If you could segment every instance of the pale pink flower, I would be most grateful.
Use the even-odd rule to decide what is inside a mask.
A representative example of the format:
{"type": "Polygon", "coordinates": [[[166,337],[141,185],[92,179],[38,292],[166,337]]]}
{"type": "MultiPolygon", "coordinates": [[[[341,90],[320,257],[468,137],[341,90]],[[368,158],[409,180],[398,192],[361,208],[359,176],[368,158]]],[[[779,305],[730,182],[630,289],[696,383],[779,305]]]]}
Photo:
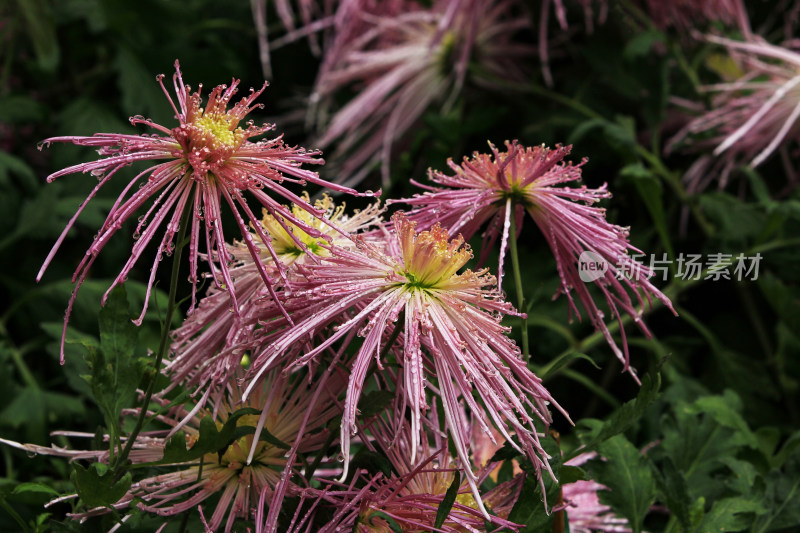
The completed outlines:
{"type": "MultiPolygon", "coordinates": [[[[288,452],[316,454],[328,439],[327,423],[341,412],[336,403],[329,400],[340,393],[344,380],[337,376],[325,382],[326,398],[317,404],[316,390],[319,384],[299,375],[295,379],[273,372],[266,376],[244,402],[241,397],[241,388],[233,380],[226,396],[212,411],[205,409],[188,411],[186,407],[171,409],[167,415],[157,415],[155,419],[169,426],[177,426],[183,418],[181,428],[186,437],[187,449],[191,450],[201,435],[201,420],[209,416],[219,430],[236,411],[245,408],[255,409],[262,414],[240,414],[236,420],[236,428],[253,428],[250,432],[236,438],[221,453],[211,452],[191,462],[152,466],[165,473],[155,473],[132,484],[130,490],[112,507],[120,511],[132,506],[149,513],[170,517],[193,511],[210,498],[218,498],[211,517],[205,517],[209,531],[231,531],[236,518],[253,519],[262,491],[269,502],[286,468],[296,472],[302,466],[298,461],[288,465],[288,452]],[[268,440],[257,438],[267,430],[271,436],[268,440]]],[[[129,457],[135,466],[162,460],[169,436],[165,430],[140,434],[129,457]]],[[[75,451],[1,441],[31,453],[108,461],[108,451],[75,451]]],[[[108,508],[96,508],[72,515],[77,520],[110,512],[108,508]]],[[[288,487],[289,494],[300,494],[303,488],[290,481],[288,487]]]]}
{"type": "Polygon", "coordinates": [[[311,234],[318,233],[278,203],[270,194],[275,194],[299,205],[312,214],[316,210],[282,185],[285,180],[302,184],[308,182],[355,194],[353,190],[321,180],[316,173],[300,168],[303,163],[319,164],[318,152],[285,145],[280,137],[252,142],[248,140],[273,129],[273,125],[254,126],[250,121],[244,129],[238,125],[250,111],[262,105],[253,103],[266,87],[252,91],[230,109],[226,109],[237,90],[239,80],[233,80],[230,86],[220,85],[211,90],[205,108],[201,107],[201,88],[195,93],[184,83],[176,60],[173,83],[178,103],[177,107],[164,86],[162,75],[157,78],[174,111],[179,126],[170,129],[139,116],[130,118],[132,124],[144,124],[156,130],[156,134],[129,135],[100,133],[89,137],[68,136],[47,139],[42,143],[62,142],[97,148],[101,158],[96,161],[71,166],[47,176],[48,183],[64,175],[80,172],[97,176],[99,182],[81,205],[56,242],[37,276],[39,280],[83,209],[102,187],[124,167],[138,161],[160,161],[132,178],[115,202],[97,236],[73,275],[74,291],[67,308],[61,347],[62,363],[66,327],[77,292],[98,255],[124,223],[149,200],[154,199],[138,222],[134,233],[135,243],[130,257],[108,290],[123,282],[157,232],[164,228],[152,267],[142,313],[136,322],[140,323],[145,313],[156,271],[164,253],[171,253],[175,245],[173,241],[185,212],[191,210],[188,220],[190,277],[193,285],[193,297],[196,288],[200,241],[204,242],[210,256],[217,259],[218,269],[211,266],[215,283],[230,293],[234,310],[238,309],[226,253],[221,211],[223,202],[230,207],[247,247],[257,264],[263,281],[271,288],[272,281],[261,261],[256,241],[246,225],[248,219],[257,237],[273,255],[270,242],[245,199],[244,192],[250,193],[270,212],[298,224],[311,234]]]}
{"type": "MultiPolygon", "coordinates": [[[[352,360],[341,430],[341,447],[345,462],[349,458],[351,434],[356,431],[357,406],[372,360],[377,358],[379,369],[396,327],[401,334],[395,356],[403,369],[401,389],[405,408],[409,409],[413,435],[420,435],[422,414],[428,409],[425,391],[427,374],[435,375],[446,418],[446,427],[472,490],[477,495],[477,478],[470,472],[468,425],[459,404],[464,403],[484,432],[493,425],[539,468],[550,469],[533,422],[551,424],[548,403],[563,411],[521,359],[519,351],[500,322],[503,314],[515,314],[511,305],[503,301],[487,271],[457,273],[472,256],[460,237],[450,241],[448,234],[436,225],[429,231],[417,233],[414,224],[399,213],[393,216],[393,230],[385,249],[359,239],[359,250],[331,249],[331,255],[317,264],[306,264],[308,281],[294,283],[285,307],[296,324],[280,329],[281,314],[274,310],[271,315],[262,314],[265,325],[280,331],[254,351],[248,376],[253,387],[262,373],[274,369],[310,364],[337,341],[349,344],[357,331],[364,339],[352,360]],[[329,325],[335,326],[321,343],[307,352],[302,344],[329,325]]],[[[414,461],[415,441],[411,453],[414,461]]]]}
{"type": "Polygon", "coordinates": [[[712,179],[718,179],[721,187],[726,185],[731,171],[738,165],[746,164],[756,168],[781,147],[795,145],[800,141],[800,56],[795,42],[790,47],[772,45],[755,36],[746,41],[739,41],[708,35],[708,41],[725,46],[730,55],[729,74],[738,79],[705,87],[705,91],[713,93],[711,110],[694,119],[670,141],[669,149],[686,140],[699,149],[714,147],[713,153],[717,158],[702,158],[686,177],[691,191],[703,190],[712,179]],[[695,141],[694,136],[707,137],[707,133],[713,136],[695,141]]]}
{"type": "MultiPolygon", "coordinates": [[[[172,357],[165,365],[172,383],[167,390],[179,385],[202,393],[206,397],[223,391],[231,376],[239,367],[245,352],[241,347],[249,342],[253,328],[258,327],[260,308],[264,300],[272,300],[272,296],[264,285],[258,266],[244,243],[237,242],[227,246],[229,254],[237,261],[230,269],[232,282],[238,297],[239,319],[231,311],[231,303],[226,291],[213,287],[199,303],[197,308],[173,334],[172,357]]],[[[284,267],[287,281],[298,276],[296,266],[318,261],[317,257],[328,257],[330,245],[345,248],[354,248],[353,236],[380,224],[382,210],[377,203],[347,215],[344,204],[336,205],[329,196],[325,195],[314,203],[314,208],[323,216],[312,215],[295,203],[288,208],[294,218],[316,232],[312,235],[290,220],[264,212],[261,224],[270,241],[274,255],[284,267]]],[[[271,274],[279,270],[266,246],[257,242],[261,260],[271,274]]],[[[310,201],[305,192],[300,196],[305,203],[310,201]]],[[[277,294],[281,300],[282,290],[279,286],[277,294]]]]}
{"type": "MultiPolygon", "coordinates": [[[[393,422],[380,419],[367,424],[365,430],[369,432],[370,439],[364,443],[368,450],[379,450],[388,458],[393,470],[391,477],[381,475],[365,480],[356,475],[351,484],[325,494],[338,507],[331,521],[319,533],[331,533],[345,530],[360,533],[379,533],[395,531],[390,520],[404,531],[432,531],[439,508],[459,469],[457,461],[449,454],[446,440],[439,430],[434,410],[430,419],[426,419],[427,432],[414,460],[413,442],[416,438],[410,425],[404,420],[400,427],[394,427],[393,422]],[[355,488],[356,481],[367,481],[361,487],[355,488]]],[[[478,500],[461,474],[458,493],[449,514],[438,531],[453,533],[486,531],[491,524],[491,531],[499,529],[518,531],[520,526],[506,519],[520,494],[524,477],[518,476],[478,495],[478,500]],[[484,514],[483,509],[491,511],[489,518],[484,514]]],[[[488,472],[482,469],[478,473],[478,479],[484,480],[488,472]]]]}
{"type": "MultiPolygon", "coordinates": [[[[609,490],[606,486],[591,480],[581,480],[562,485],[563,496],[570,532],[575,533],[630,533],[627,519],[618,517],[611,511],[611,507],[600,503],[598,491],[609,490]]],[[[597,456],[594,452],[579,455],[564,464],[578,466],[597,456]]]]}
{"type": "Polygon", "coordinates": [[[388,183],[392,148],[433,104],[447,109],[463,88],[470,59],[478,62],[475,71],[479,73],[474,81],[491,84],[493,78],[501,80],[520,79],[519,57],[533,52],[528,46],[511,42],[515,31],[528,25],[527,18],[511,16],[517,0],[435,0],[429,10],[414,0],[388,0],[374,3],[363,2],[360,11],[350,8],[351,20],[336,29],[341,34],[328,51],[311,100],[318,107],[315,118],[322,132],[319,144],[324,147],[337,143],[333,158],[340,160],[339,179],[346,183],[358,183],[376,163],[381,162],[384,183],[388,183]],[[344,106],[330,112],[335,95],[350,85],[360,92],[344,106]],[[355,25],[359,31],[351,31],[349,25],[355,25]]]}
{"type": "Polygon", "coordinates": [[[551,149],[541,146],[524,148],[515,141],[506,143],[506,152],[501,152],[490,142],[491,154],[475,153],[460,165],[448,160],[454,176],[431,170],[428,177],[440,187],[417,184],[428,192],[400,201],[416,207],[408,215],[424,229],[439,223],[451,233],[461,233],[467,240],[485,226],[482,257],[485,258],[492,246],[500,239],[500,273],[501,281],[512,215],[519,234],[525,212],[533,218],[551,248],[561,280],[560,291],[568,297],[570,316],[582,316],[571,295],[576,293],[592,324],[602,333],[615,354],[630,372],[628,348],[620,317],[623,312],[631,315],[641,330],[649,337],[649,331],[641,319],[644,297],[649,303],[654,296],[672,310],[671,301],[648,280],[649,269],[628,255],[629,251],[642,253],[628,242],[628,229],[608,223],[604,209],[592,205],[611,196],[604,185],[597,189],[557,186],[581,179],[581,167],[585,161],[577,165],[564,161],[572,146],[551,149]],[[603,312],[599,310],[578,270],[579,257],[586,252],[607,266],[607,271],[590,281],[602,292],[613,318],[619,319],[623,350],[617,346],[606,325],[603,312]]]}

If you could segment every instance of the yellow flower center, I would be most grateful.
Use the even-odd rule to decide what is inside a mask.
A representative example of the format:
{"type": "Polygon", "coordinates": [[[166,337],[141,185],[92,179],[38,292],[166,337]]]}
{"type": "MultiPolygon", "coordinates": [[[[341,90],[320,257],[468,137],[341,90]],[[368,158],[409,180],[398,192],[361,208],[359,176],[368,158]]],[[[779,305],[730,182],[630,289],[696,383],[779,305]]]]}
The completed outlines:
{"type": "Polygon", "coordinates": [[[234,131],[231,130],[231,117],[226,114],[214,113],[202,116],[195,121],[195,125],[201,129],[205,134],[210,135],[212,144],[217,145],[222,145],[230,147],[235,146],[239,141],[240,134],[242,131],[239,127],[234,131]]]}
{"type": "Polygon", "coordinates": [[[448,233],[437,224],[430,230],[415,234],[415,223],[403,219],[400,224],[399,232],[405,270],[399,273],[407,278],[406,286],[410,289],[423,289],[438,288],[457,274],[458,270],[463,267],[472,256],[469,246],[465,245],[462,236],[450,240],[448,233]]]}
{"type": "MultiPolygon", "coordinates": [[[[329,251],[321,245],[326,244],[326,239],[316,236],[311,236],[295,224],[283,218],[279,220],[275,217],[265,212],[262,223],[272,240],[273,247],[277,255],[298,258],[307,253],[295,241],[300,241],[312,253],[319,256],[329,256],[329,251]],[[290,235],[286,228],[292,231],[290,235]]],[[[291,207],[293,216],[308,226],[332,238],[336,236],[335,230],[307,211],[294,204],[291,207]]],[[[322,199],[315,201],[315,208],[324,211],[326,220],[334,222],[342,216],[345,205],[336,206],[329,196],[324,195],[322,199]]],[[[308,203],[310,198],[307,193],[303,192],[302,198],[308,203]]]]}

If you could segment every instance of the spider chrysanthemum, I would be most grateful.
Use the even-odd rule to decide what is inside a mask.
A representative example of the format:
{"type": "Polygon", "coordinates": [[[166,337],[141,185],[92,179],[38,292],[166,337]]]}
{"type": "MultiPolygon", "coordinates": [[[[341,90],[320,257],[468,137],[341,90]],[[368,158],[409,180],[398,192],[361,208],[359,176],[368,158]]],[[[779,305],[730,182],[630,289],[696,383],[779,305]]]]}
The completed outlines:
{"type": "Polygon", "coordinates": [[[627,229],[607,222],[604,208],[594,206],[598,201],[611,197],[605,186],[595,189],[559,186],[580,179],[583,162],[576,165],[563,160],[571,151],[571,146],[558,146],[553,150],[544,146],[524,147],[515,142],[506,142],[506,151],[502,152],[490,143],[491,154],[475,153],[460,164],[448,161],[454,175],[431,170],[428,177],[438,186],[417,184],[428,192],[400,201],[414,206],[408,217],[419,222],[421,229],[440,224],[452,233],[460,232],[467,240],[485,226],[482,262],[496,241],[500,240],[499,276],[502,283],[503,263],[509,239],[517,239],[526,212],[531,216],[543,234],[554,256],[561,281],[560,292],[568,297],[570,315],[581,316],[571,294],[575,293],[596,329],[601,331],[615,354],[623,363],[626,370],[630,369],[627,343],[622,329],[622,350],[614,341],[605,322],[603,313],[596,305],[577,267],[581,254],[588,252],[608,266],[607,270],[592,281],[603,295],[613,318],[619,319],[622,312],[629,314],[648,337],[649,332],[641,320],[643,299],[657,298],[671,309],[671,302],[649,280],[649,269],[634,259],[628,252],[642,253],[629,243],[627,229]],[[509,236],[512,215],[518,234],[509,236]]]}
{"type": "MultiPolygon", "coordinates": [[[[426,396],[426,382],[436,381],[435,390],[443,404],[445,424],[473,492],[477,495],[477,478],[471,473],[466,429],[469,425],[459,405],[464,402],[484,432],[494,426],[539,468],[550,469],[534,423],[550,424],[549,403],[560,409],[538,379],[521,360],[519,350],[500,323],[503,314],[516,314],[494,286],[495,279],[484,270],[459,272],[471,256],[461,237],[450,240],[448,233],[437,226],[420,233],[402,213],[394,214],[384,248],[363,240],[358,250],[343,250],[332,246],[330,256],[307,266],[307,281],[297,281],[286,304],[296,324],[281,330],[274,341],[255,347],[249,375],[250,387],[256,387],[261,374],[276,367],[309,365],[339,341],[353,343],[356,333],[364,339],[349,362],[350,374],[341,427],[341,447],[345,462],[349,457],[351,435],[355,432],[359,398],[374,359],[380,369],[389,354],[403,369],[398,391],[403,397],[403,412],[410,411],[412,434],[420,438],[422,416],[429,408],[426,396]],[[322,341],[304,354],[303,342],[323,332],[322,341]]],[[[265,329],[275,326],[281,315],[274,310],[261,316],[265,329]]],[[[412,441],[412,461],[417,441],[412,441]]]]}
{"type": "Polygon", "coordinates": [[[302,184],[309,182],[343,192],[357,194],[353,190],[321,180],[315,172],[301,168],[302,164],[320,164],[319,152],[285,145],[280,136],[272,139],[251,140],[273,129],[274,125],[241,124],[248,113],[262,105],[254,103],[267,84],[228,108],[240,81],[215,87],[208,96],[206,106],[202,106],[201,87],[194,94],[184,82],[176,60],[173,82],[178,106],[164,87],[163,74],[157,78],[175,113],[178,125],[171,129],[139,116],[131,118],[131,124],[144,124],[154,129],[156,134],[133,135],[100,133],[87,137],[70,136],[49,138],[42,143],[62,142],[96,148],[101,157],[97,160],[68,167],[49,175],[48,182],[76,172],[89,173],[100,181],[81,205],[56,242],[37,276],[39,280],[87,203],[124,167],[137,162],[154,163],[132,178],[115,202],[106,219],[73,276],[75,289],[68,305],[62,338],[62,355],[67,323],[77,293],[98,255],[127,220],[149,202],[149,206],[136,224],[132,254],[108,290],[124,281],[151,241],[162,231],[148,283],[144,307],[138,321],[142,321],[161,256],[171,252],[177,244],[173,241],[182,224],[188,224],[190,275],[195,293],[201,242],[209,253],[215,284],[229,292],[234,310],[238,308],[229,268],[221,215],[222,205],[228,205],[266,286],[272,288],[272,280],[264,267],[256,241],[263,243],[270,255],[275,256],[271,242],[246,200],[245,193],[251,195],[271,214],[293,222],[315,237],[320,233],[275,200],[274,195],[289,200],[311,214],[322,216],[318,211],[283,185],[286,181],[302,184]]]}

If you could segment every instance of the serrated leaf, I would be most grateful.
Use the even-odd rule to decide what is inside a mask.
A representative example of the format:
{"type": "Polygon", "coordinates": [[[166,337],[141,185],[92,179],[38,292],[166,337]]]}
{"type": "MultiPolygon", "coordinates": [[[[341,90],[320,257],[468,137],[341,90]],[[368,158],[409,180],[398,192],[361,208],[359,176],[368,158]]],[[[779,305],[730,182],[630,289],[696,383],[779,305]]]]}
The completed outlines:
{"type": "Polygon", "coordinates": [[[132,404],[136,390],[142,377],[142,369],[138,361],[133,357],[138,330],[131,322],[126,292],[124,285],[119,285],[112,291],[105,305],[98,314],[100,337],[99,347],[84,344],[87,350],[86,360],[89,365],[91,373],[87,378],[94,397],[106,418],[106,422],[113,437],[120,435],[119,422],[121,410],[132,404]]]}
{"type": "Polygon", "coordinates": [[[729,427],[720,424],[713,414],[719,402],[706,400],[709,396],[698,399],[694,404],[679,403],[675,406],[673,415],[662,417],[663,438],[661,446],[663,450],[673,461],[677,469],[683,472],[692,497],[707,496],[716,496],[725,490],[724,478],[717,477],[712,474],[724,466],[720,459],[727,457],[735,457],[749,441],[747,436],[729,427]],[[700,407],[705,406],[712,408],[709,413],[700,407]]]}
{"type": "Polygon", "coordinates": [[[755,449],[759,449],[759,444],[758,440],[739,413],[741,409],[741,401],[736,393],[730,390],[726,390],[723,396],[708,396],[698,399],[695,403],[688,407],[687,412],[694,414],[708,413],[721,425],[735,430],[743,443],[755,449]]]}
{"type": "Polygon", "coordinates": [[[114,472],[102,463],[92,463],[87,470],[79,464],[74,462],[71,479],[80,498],[90,508],[111,506],[120,500],[130,488],[132,480],[130,472],[122,476],[118,481],[114,481],[114,472]]]}
{"type": "Polygon", "coordinates": [[[670,511],[678,520],[685,531],[691,531],[691,513],[690,509],[692,504],[685,478],[681,472],[676,468],[672,460],[667,456],[663,462],[661,469],[656,471],[656,480],[658,488],[663,496],[663,500],[670,511]]]}
{"type": "Polygon", "coordinates": [[[453,480],[447,490],[437,510],[434,527],[438,529],[443,525],[450,512],[458,494],[461,482],[460,472],[456,469],[453,480]]]}
{"type": "Polygon", "coordinates": [[[780,470],[776,469],[771,471],[765,478],[766,487],[763,502],[767,511],[760,516],[751,531],[761,533],[772,530],[785,530],[790,527],[796,529],[800,524],[800,449],[794,448],[793,452],[780,470]]]}
{"type": "Polygon", "coordinates": [[[697,529],[697,533],[715,533],[741,531],[753,524],[754,514],[760,514],[764,512],[764,508],[759,502],[742,497],[733,497],[718,500],[714,503],[710,511],[706,513],[697,529]]]}
{"type": "Polygon", "coordinates": [[[586,469],[591,473],[594,480],[606,486],[608,490],[598,491],[600,501],[610,506],[617,515],[627,518],[634,533],[642,531],[643,521],[656,497],[656,488],[649,460],[622,435],[617,435],[600,444],[598,451],[604,460],[596,459],[586,463],[586,469]]]}

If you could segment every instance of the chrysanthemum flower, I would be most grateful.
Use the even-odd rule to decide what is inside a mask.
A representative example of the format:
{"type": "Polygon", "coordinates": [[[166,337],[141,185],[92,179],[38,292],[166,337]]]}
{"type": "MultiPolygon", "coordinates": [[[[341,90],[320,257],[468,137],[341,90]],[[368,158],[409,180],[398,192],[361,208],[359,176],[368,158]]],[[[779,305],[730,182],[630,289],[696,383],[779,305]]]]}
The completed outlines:
{"type": "Polygon", "coordinates": [[[175,112],[179,125],[171,129],[138,116],[131,118],[132,124],[144,124],[159,132],[153,135],[98,134],[88,137],[56,137],[45,140],[42,145],[58,142],[94,147],[102,157],[96,161],[71,166],[47,176],[48,183],[64,175],[80,172],[96,176],[100,181],[81,205],[56,242],[37,276],[39,280],[85,206],[105,184],[124,167],[139,161],[160,161],[132,178],[113,206],[95,239],[73,275],[74,291],[67,308],[61,350],[61,360],[67,323],[77,293],[99,253],[128,219],[152,198],[152,202],[138,222],[134,233],[135,243],[130,257],[109,289],[123,282],[157,232],[164,227],[148,281],[144,307],[137,323],[143,318],[158,266],[164,253],[170,254],[185,213],[192,212],[188,218],[190,276],[195,294],[200,243],[204,241],[208,254],[219,261],[212,272],[216,285],[228,291],[237,310],[236,296],[229,269],[221,213],[222,203],[229,206],[240,229],[246,246],[256,263],[262,279],[271,289],[272,281],[263,264],[256,240],[247,227],[248,219],[256,236],[273,256],[272,245],[245,199],[244,192],[251,194],[272,214],[293,222],[313,236],[320,233],[279,204],[270,194],[276,194],[321,217],[314,208],[284,187],[283,182],[311,183],[354,194],[353,190],[321,180],[316,173],[300,168],[303,163],[319,164],[318,152],[285,145],[280,137],[251,142],[251,138],[259,136],[272,129],[273,125],[254,126],[250,121],[243,129],[239,124],[249,112],[262,105],[253,103],[267,85],[251,93],[227,110],[228,105],[236,92],[240,80],[234,80],[229,87],[221,85],[212,89],[205,107],[201,107],[201,89],[194,93],[184,83],[176,60],[173,81],[178,103],[177,107],[164,86],[163,75],[157,78],[175,112]]]}
{"type": "MultiPolygon", "coordinates": [[[[323,131],[319,143],[323,147],[336,143],[334,157],[341,160],[340,179],[347,183],[356,183],[370,171],[373,164],[381,161],[384,183],[389,180],[389,166],[393,144],[400,139],[431,105],[438,103],[447,108],[463,87],[470,59],[480,63],[475,72],[484,72],[500,80],[519,79],[519,56],[532,53],[530,48],[510,41],[515,32],[528,24],[526,18],[510,16],[516,1],[480,0],[437,0],[427,9],[414,0],[394,0],[365,5],[363,11],[350,10],[360,31],[354,33],[347,28],[336,28],[341,36],[327,52],[324,66],[311,99],[320,104],[316,119],[323,131]],[[327,119],[333,95],[351,85],[361,92],[327,119]]],[[[489,83],[488,76],[475,81],[489,83]]]]}
{"type": "MultiPolygon", "coordinates": [[[[416,460],[411,460],[413,435],[407,422],[397,429],[390,424],[369,425],[371,440],[365,444],[371,450],[379,449],[389,460],[393,472],[390,477],[378,476],[369,480],[360,488],[348,487],[329,493],[333,501],[338,503],[336,513],[320,533],[331,533],[345,530],[360,533],[387,533],[398,530],[413,532],[433,531],[438,510],[459,469],[456,462],[447,451],[447,444],[438,431],[438,423],[434,422],[429,429],[428,435],[433,439],[433,444],[426,438],[416,460]]],[[[519,476],[479,495],[478,501],[461,475],[455,501],[439,531],[450,533],[472,532],[493,531],[499,529],[516,531],[520,526],[506,520],[521,491],[523,478],[519,476]],[[482,509],[491,511],[488,520],[482,509]]],[[[487,476],[483,469],[478,473],[481,480],[487,476]]]]}
{"type": "Polygon", "coordinates": [[[510,217],[514,215],[517,232],[521,229],[524,212],[528,213],[540,229],[553,253],[561,280],[560,292],[567,296],[571,315],[581,316],[571,294],[575,292],[593,325],[601,332],[616,355],[630,372],[627,342],[622,328],[623,351],[616,345],[604,321],[604,314],[599,310],[578,270],[578,258],[587,251],[607,265],[607,270],[592,281],[602,293],[614,318],[621,319],[621,312],[628,313],[647,336],[651,335],[641,320],[643,296],[649,301],[654,296],[671,309],[671,302],[647,278],[650,270],[627,254],[629,250],[641,253],[629,243],[627,229],[607,223],[604,209],[592,205],[611,196],[604,186],[597,189],[564,187],[556,186],[581,179],[581,162],[578,166],[564,160],[572,146],[558,146],[554,149],[543,147],[522,147],[516,142],[506,144],[506,152],[501,152],[490,143],[492,154],[475,153],[459,166],[450,159],[449,164],[455,175],[431,170],[428,177],[441,188],[414,183],[429,191],[401,201],[416,207],[408,215],[424,229],[439,223],[451,233],[460,232],[467,240],[486,225],[482,255],[484,259],[492,247],[500,237],[500,275],[502,281],[503,263],[509,237],[510,217]],[[633,293],[638,303],[638,311],[629,291],[633,293]]]}
{"type": "MultiPolygon", "coordinates": [[[[550,470],[533,421],[549,424],[548,402],[561,409],[521,359],[518,348],[507,335],[508,329],[500,324],[502,315],[515,313],[511,305],[503,301],[499,292],[493,288],[494,278],[485,271],[458,273],[472,255],[461,238],[452,239],[438,226],[417,234],[414,224],[399,213],[393,216],[393,231],[384,250],[360,240],[360,250],[343,250],[333,247],[330,256],[306,267],[308,281],[295,283],[285,305],[296,324],[283,329],[274,341],[254,351],[248,377],[254,387],[262,373],[271,369],[308,364],[342,338],[348,343],[356,331],[365,338],[353,357],[342,422],[341,445],[345,461],[349,458],[351,434],[356,430],[357,405],[373,358],[380,367],[396,331],[403,347],[394,354],[403,369],[402,395],[410,412],[412,433],[419,436],[422,415],[428,409],[425,392],[426,378],[435,378],[437,394],[442,398],[448,431],[473,491],[477,494],[476,478],[469,469],[467,423],[458,405],[464,401],[484,432],[494,424],[508,441],[515,432],[514,446],[529,457],[536,467],[550,470]],[[324,341],[303,355],[300,343],[329,325],[335,326],[324,341]],[[476,392],[480,403],[472,395],[476,392]]],[[[280,314],[273,311],[270,321],[280,320],[280,314]]]]}
{"type": "MultiPolygon", "coordinates": [[[[244,352],[239,347],[247,343],[253,328],[258,326],[261,301],[272,298],[262,281],[258,266],[244,243],[237,242],[228,246],[228,253],[237,260],[230,270],[232,282],[237,294],[239,306],[239,320],[230,311],[230,300],[226,291],[211,287],[207,296],[200,300],[197,309],[173,334],[172,357],[165,365],[172,381],[171,387],[179,385],[200,391],[206,396],[220,391],[239,367],[244,352]]],[[[345,249],[355,247],[352,237],[379,224],[382,210],[377,203],[347,215],[343,203],[337,206],[329,196],[325,195],[314,203],[315,210],[323,214],[323,220],[295,204],[289,208],[294,218],[316,232],[310,234],[297,224],[278,215],[273,215],[265,210],[261,223],[271,243],[273,254],[286,269],[287,281],[297,276],[295,265],[318,261],[317,257],[328,257],[330,244],[345,249]]],[[[278,271],[271,254],[264,244],[257,243],[262,262],[270,274],[278,271]]],[[[310,201],[305,192],[300,196],[305,203],[310,201]]]]}
{"type": "Polygon", "coordinates": [[[712,134],[710,138],[692,142],[699,150],[714,146],[714,155],[718,157],[717,162],[704,161],[705,175],[695,172],[688,173],[689,187],[694,191],[703,189],[711,179],[719,179],[721,188],[726,184],[731,170],[737,165],[744,164],[757,167],[783,145],[800,142],[800,53],[793,49],[770,44],[755,36],[747,41],[736,41],[709,35],[708,40],[726,47],[731,59],[731,73],[739,79],[706,87],[707,91],[714,93],[711,110],[693,120],[670,141],[670,147],[696,135],[712,134]]]}
{"type": "MultiPolygon", "coordinates": [[[[186,436],[187,449],[191,450],[201,436],[201,420],[210,416],[219,430],[240,408],[258,409],[262,414],[244,414],[236,419],[237,428],[249,427],[256,431],[237,438],[219,453],[213,452],[190,462],[151,467],[168,472],[151,475],[132,484],[127,494],[112,507],[119,511],[134,505],[144,511],[166,517],[176,516],[193,510],[211,498],[218,498],[214,511],[207,519],[208,530],[216,531],[224,525],[224,531],[229,532],[237,518],[254,519],[260,494],[266,490],[268,502],[287,465],[287,455],[299,435],[303,438],[295,451],[301,453],[316,453],[328,439],[329,432],[324,426],[340,412],[334,401],[313,402],[317,385],[300,376],[297,380],[274,372],[265,377],[260,386],[251,391],[247,401],[241,400],[241,390],[234,379],[225,399],[217,404],[214,410],[189,411],[182,406],[166,415],[156,416],[159,421],[173,427],[188,415],[188,422],[180,427],[186,436]],[[267,432],[271,435],[268,440],[257,438],[267,432]]],[[[162,460],[168,440],[165,430],[140,434],[129,457],[133,464],[153,463],[162,460]]],[[[16,445],[28,452],[104,461],[108,459],[108,451],[81,452],[29,445],[16,445]]],[[[326,391],[335,398],[344,382],[338,376],[326,382],[326,391]]],[[[109,512],[109,508],[96,508],[71,516],[80,520],[109,512]]],[[[289,482],[289,494],[298,493],[303,489],[289,482]]]]}

